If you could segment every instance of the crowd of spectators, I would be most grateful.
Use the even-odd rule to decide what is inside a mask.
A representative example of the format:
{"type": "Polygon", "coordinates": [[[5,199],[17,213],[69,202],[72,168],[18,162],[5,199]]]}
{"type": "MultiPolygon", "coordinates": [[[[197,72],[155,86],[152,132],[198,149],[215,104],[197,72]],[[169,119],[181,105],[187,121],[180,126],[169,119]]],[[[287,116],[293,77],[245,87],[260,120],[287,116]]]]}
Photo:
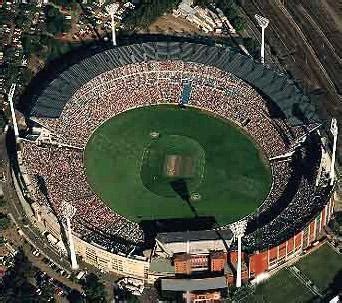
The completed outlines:
{"type": "Polygon", "coordinates": [[[80,235],[97,243],[108,248],[113,248],[113,239],[120,243],[120,239],[128,239],[133,243],[138,244],[143,241],[143,234],[137,223],[132,222],[114,212],[100,200],[88,185],[83,164],[82,153],[80,150],[63,147],[37,146],[34,142],[24,141],[22,150],[25,167],[29,175],[34,199],[53,209],[58,217],[61,213],[60,208],[62,201],[66,201],[72,204],[76,209],[76,214],[72,220],[74,231],[80,235]],[[42,179],[47,190],[42,190],[42,179]]]}
{"type": "MultiPolygon", "coordinates": [[[[273,175],[272,187],[268,196],[251,220],[258,223],[263,222],[264,227],[257,226],[265,235],[261,242],[273,241],[278,235],[273,233],[273,227],[281,228],[292,224],[299,214],[305,215],[306,207],[312,203],[314,191],[312,180],[296,173],[300,161],[294,165],[291,157],[285,157],[279,160],[272,159],[291,151],[293,144],[303,131],[294,131],[282,120],[274,121],[269,111],[265,100],[249,85],[235,76],[216,68],[196,63],[186,63],[182,61],[152,61],[136,64],[126,65],[101,74],[81,87],[66,104],[59,118],[53,119],[38,118],[38,122],[53,133],[61,143],[67,144],[72,147],[43,147],[31,142],[23,142],[23,159],[34,189],[36,198],[42,201],[46,200],[42,195],[37,175],[43,176],[50,202],[57,213],[61,201],[67,201],[76,207],[76,215],[73,219],[74,230],[88,239],[111,250],[113,238],[118,243],[125,239],[137,244],[143,241],[143,233],[138,224],[130,221],[111,210],[92,190],[87,181],[83,161],[83,150],[90,137],[97,127],[110,118],[130,109],[143,106],[163,104],[178,104],[181,99],[184,82],[191,84],[191,92],[188,105],[207,111],[235,123],[251,136],[269,160],[273,175]],[[271,212],[280,214],[274,220],[268,221],[271,212]],[[257,215],[264,216],[261,221],[256,220],[257,215]],[[292,187],[289,193],[289,183],[292,187]]],[[[246,236],[246,243],[256,246],[257,236],[252,227],[250,235],[246,236]]]]}
{"type": "Polygon", "coordinates": [[[135,107],[166,103],[179,103],[182,91],[182,84],[184,80],[191,82],[191,93],[189,105],[209,111],[232,121],[245,129],[261,147],[268,157],[279,155],[286,151],[287,146],[269,114],[264,100],[252,87],[233,75],[222,71],[216,68],[194,63],[185,63],[181,61],[153,61],[145,63],[133,64],[111,70],[96,77],[81,87],[66,105],[59,119],[55,120],[42,119],[42,124],[57,134],[65,141],[79,147],[83,147],[94,130],[102,123],[108,119],[122,112],[135,107]]]}
{"type": "MultiPolygon", "coordinates": [[[[317,141],[317,136],[312,138],[309,138],[307,143],[303,145],[298,149],[290,162],[279,162],[283,165],[289,165],[288,169],[283,168],[276,171],[280,174],[284,173],[287,180],[283,185],[283,190],[279,192],[280,196],[270,203],[263,203],[263,208],[256,212],[254,220],[250,220],[249,225],[251,232],[244,237],[246,247],[257,249],[279,245],[283,241],[291,237],[304,228],[309,220],[319,213],[326,203],[330,188],[328,181],[320,186],[316,186],[316,179],[319,169],[321,154],[320,146],[317,141]],[[262,217],[262,211],[267,215],[262,217]]],[[[278,191],[273,189],[270,195],[276,194],[278,191]]],[[[274,174],[274,181],[278,176],[274,174]]]]}

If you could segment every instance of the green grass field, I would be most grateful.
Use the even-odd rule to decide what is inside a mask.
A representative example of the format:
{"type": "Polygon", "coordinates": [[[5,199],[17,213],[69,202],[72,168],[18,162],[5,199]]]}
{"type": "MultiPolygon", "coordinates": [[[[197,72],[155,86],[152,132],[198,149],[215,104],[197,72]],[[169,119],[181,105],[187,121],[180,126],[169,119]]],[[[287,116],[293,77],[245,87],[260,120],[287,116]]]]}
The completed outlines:
{"type": "Polygon", "coordinates": [[[226,224],[238,219],[255,210],[267,195],[271,184],[271,175],[269,167],[250,138],[234,125],[214,116],[193,108],[181,109],[175,106],[160,105],[135,109],[121,114],[107,121],[94,132],[85,149],[85,163],[88,179],[94,190],[110,207],[120,214],[138,222],[147,219],[194,218],[194,208],[198,216],[214,216],[219,224],[226,224]],[[170,184],[171,181],[178,178],[184,179],[189,193],[197,192],[202,199],[192,202],[192,207],[181,198],[170,184]],[[172,178],[165,173],[165,166],[176,173],[172,178]],[[158,138],[151,138],[151,132],[159,132],[158,138]]]}
{"type": "Polygon", "coordinates": [[[166,197],[177,197],[177,192],[170,186],[170,182],[180,179],[186,180],[188,192],[194,192],[198,188],[203,178],[205,161],[205,153],[203,149],[197,141],[184,136],[174,135],[163,135],[153,141],[145,149],[142,161],[140,174],[142,182],[146,188],[157,194],[166,197]]]}
{"type": "MultiPolygon", "coordinates": [[[[341,276],[342,268],[342,255],[338,255],[327,243],[325,245],[302,259],[302,260],[295,265],[324,292],[329,286],[336,278],[338,274],[341,276]]],[[[342,284],[341,287],[342,290],[342,284]]]]}
{"type": "Polygon", "coordinates": [[[254,294],[246,298],[241,302],[256,303],[298,303],[311,302],[309,301],[316,297],[295,277],[291,274],[288,270],[284,269],[268,280],[264,283],[258,285],[254,294]]]}

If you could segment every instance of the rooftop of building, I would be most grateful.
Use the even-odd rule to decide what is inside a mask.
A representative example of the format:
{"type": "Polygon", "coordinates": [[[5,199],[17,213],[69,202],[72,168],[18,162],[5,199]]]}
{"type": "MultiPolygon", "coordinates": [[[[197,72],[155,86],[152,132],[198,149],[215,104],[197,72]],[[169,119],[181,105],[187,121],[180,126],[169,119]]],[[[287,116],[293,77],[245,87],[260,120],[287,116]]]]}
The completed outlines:
{"type": "Polygon", "coordinates": [[[160,257],[154,257],[156,258],[152,258],[150,265],[150,271],[155,272],[170,273],[175,273],[174,266],[172,266],[171,261],[172,260],[160,257]]]}

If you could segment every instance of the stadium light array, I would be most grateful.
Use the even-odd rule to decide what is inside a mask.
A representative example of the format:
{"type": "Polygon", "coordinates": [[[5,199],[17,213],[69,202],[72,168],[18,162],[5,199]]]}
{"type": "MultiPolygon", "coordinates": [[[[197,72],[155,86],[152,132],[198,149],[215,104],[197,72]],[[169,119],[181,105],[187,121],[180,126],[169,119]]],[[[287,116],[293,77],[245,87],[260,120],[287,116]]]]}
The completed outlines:
{"type": "Polygon", "coordinates": [[[17,141],[19,137],[19,132],[16,118],[14,106],[13,99],[16,86],[16,83],[13,83],[11,86],[8,96],[8,99],[10,106],[11,113],[13,126],[14,129],[15,139],[17,141]]]}
{"type": "Polygon", "coordinates": [[[264,63],[265,59],[264,60],[265,54],[264,47],[265,41],[264,43],[265,37],[265,29],[268,25],[269,23],[269,19],[268,19],[257,14],[256,13],[255,17],[257,21],[259,26],[261,27],[262,33],[261,50],[261,63],[265,64],[264,63]]]}
{"type": "Polygon", "coordinates": [[[112,40],[113,46],[117,46],[116,35],[116,29],[115,14],[117,11],[119,7],[119,5],[118,3],[114,3],[109,5],[106,7],[107,12],[110,14],[111,18],[112,36],[112,40]]]}
{"type": "Polygon", "coordinates": [[[336,153],[337,143],[338,131],[338,127],[336,118],[332,118],[330,130],[333,136],[333,147],[331,163],[330,172],[330,185],[332,185],[334,184],[335,174],[335,167],[336,153]]]}
{"type": "Polygon", "coordinates": [[[68,236],[70,253],[71,263],[71,268],[76,271],[79,267],[77,261],[74,245],[72,233],[71,222],[72,217],[74,216],[76,212],[76,208],[69,203],[65,201],[63,201],[61,205],[61,209],[62,215],[66,221],[67,232],[68,236]]]}
{"type": "Polygon", "coordinates": [[[242,256],[241,258],[242,250],[242,237],[244,236],[247,225],[247,220],[241,220],[230,225],[230,229],[231,229],[234,235],[234,239],[236,236],[238,243],[238,257],[237,268],[236,273],[237,271],[236,283],[236,287],[241,287],[242,283],[241,279],[242,265],[242,256]]]}

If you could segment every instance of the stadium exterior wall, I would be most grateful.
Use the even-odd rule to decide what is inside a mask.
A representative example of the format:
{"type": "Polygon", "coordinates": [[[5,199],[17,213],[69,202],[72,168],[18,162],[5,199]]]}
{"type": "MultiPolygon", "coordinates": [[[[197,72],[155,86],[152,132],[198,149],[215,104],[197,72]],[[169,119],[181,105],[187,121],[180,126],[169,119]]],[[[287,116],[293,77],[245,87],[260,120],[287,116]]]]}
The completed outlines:
{"type": "Polygon", "coordinates": [[[133,277],[138,278],[144,280],[144,281],[148,279],[149,263],[148,261],[140,260],[134,258],[130,258],[125,256],[114,254],[89,243],[79,238],[74,236],[75,249],[78,256],[80,256],[82,260],[106,272],[113,272],[120,275],[133,277]]]}
{"type": "Polygon", "coordinates": [[[324,227],[327,225],[331,218],[334,207],[334,195],[332,195],[325,206],[315,218],[309,223],[302,230],[286,241],[277,246],[258,252],[256,252],[249,256],[249,278],[252,279],[267,271],[273,270],[300,255],[315,242],[320,239],[324,227]]]}

